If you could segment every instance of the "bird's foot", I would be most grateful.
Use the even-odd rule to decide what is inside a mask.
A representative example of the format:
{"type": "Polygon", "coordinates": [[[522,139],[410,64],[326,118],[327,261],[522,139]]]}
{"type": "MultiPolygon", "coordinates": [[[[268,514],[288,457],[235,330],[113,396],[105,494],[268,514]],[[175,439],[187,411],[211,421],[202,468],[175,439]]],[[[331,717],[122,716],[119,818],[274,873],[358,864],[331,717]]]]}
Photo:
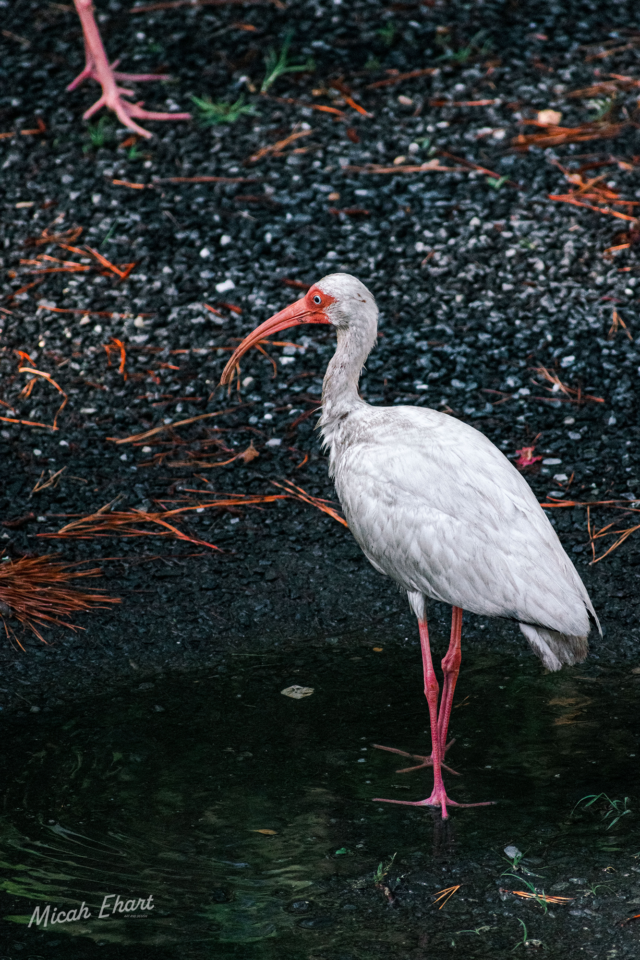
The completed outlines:
{"type": "Polygon", "coordinates": [[[88,119],[102,107],[106,107],[114,112],[124,127],[130,129],[142,137],[149,138],[153,135],[138,124],[132,118],[147,120],[191,120],[191,113],[172,113],[149,111],[142,108],[144,101],[132,103],[122,99],[123,95],[131,96],[134,92],[115,86],[112,90],[103,93],[101,97],[84,113],[83,119],[88,119]]]}
{"type": "Polygon", "coordinates": [[[374,802],[386,802],[401,805],[420,807],[428,806],[433,807],[440,807],[442,811],[442,819],[448,819],[447,806],[463,808],[486,806],[495,804],[495,801],[491,801],[474,803],[459,803],[448,798],[443,783],[440,787],[434,786],[433,792],[429,798],[421,801],[409,801],[380,798],[374,798],[374,802]]]}
{"type": "MultiPolygon", "coordinates": [[[[394,772],[399,773],[406,773],[415,771],[426,767],[433,766],[433,755],[429,756],[418,755],[410,753],[397,749],[373,743],[373,747],[405,757],[422,761],[417,765],[399,769],[394,772]]],[[[441,767],[454,775],[459,775],[457,772],[442,762],[441,767]]],[[[445,745],[442,752],[443,755],[455,742],[455,738],[445,745]]]]}
{"type": "Polygon", "coordinates": [[[153,120],[190,120],[191,113],[173,113],[149,111],[142,108],[143,101],[131,103],[123,98],[135,95],[133,91],[119,86],[116,80],[141,81],[167,78],[163,75],[139,75],[118,73],[113,70],[118,61],[108,67],[109,75],[105,78],[102,71],[97,70],[92,62],[88,61],[84,69],[67,89],[73,89],[89,77],[102,85],[102,96],[83,114],[83,119],[87,120],[103,107],[106,107],[114,112],[123,126],[146,138],[152,136],[149,132],[136,123],[134,119],[153,120]]]}

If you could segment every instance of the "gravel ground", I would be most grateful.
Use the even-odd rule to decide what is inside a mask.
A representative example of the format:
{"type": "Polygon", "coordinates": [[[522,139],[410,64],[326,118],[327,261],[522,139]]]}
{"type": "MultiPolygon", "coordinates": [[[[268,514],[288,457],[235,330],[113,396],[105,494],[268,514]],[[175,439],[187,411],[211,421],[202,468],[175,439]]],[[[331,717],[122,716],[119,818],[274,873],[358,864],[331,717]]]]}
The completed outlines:
{"type": "MultiPolygon", "coordinates": [[[[69,7],[24,2],[5,7],[1,130],[34,129],[40,117],[47,131],[1,139],[3,190],[2,396],[7,416],[51,424],[62,397],[41,377],[27,398],[20,361],[49,374],[69,396],[56,431],[4,422],[0,435],[4,550],[9,557],[61,548],[66,559],[98,559],[123,606],[85,619],[84,635],[52,634],[52,647],[32,642],[28,659],[6,643],[0,663],[3,681],[28,669],[37,703],[54,703],[62,687],[151,665],[201,663],[234,644],[280,642],[384,624],[400,642],[414,631],[402,599],[367,566],[346,531],[326,515],[292,500],[246,510],[193,512],[182,529],[223,549],[221,553],[165,539],[38,540],[78,514],[88,514],[119,497],[119,508],[154,509],[208,492],[273,494],[272,480],[291,479],[311,495],[333,496],[314,424],[324,369],[333,349],[331,333],[295,330],[295,346],[270,347],[272,361],[254,352],[243,363],[239,396],[227,397],[215,385],[234,341],[326,273],[344,269],[358,275],[375,293],[381,309],[379,344],[362,379],[362,394],[373,403],[426,403],[475,424],[511,456],[528,445],[541,457],[526,472],[537,494],[587,501],[640,496],[637,411],[639,356],[633,336],[638,299],[635,248],[602,255],[630,227],[627,221],[547,199],[570,186],[557,163],[578,167],[614,158],[603,170],[607,185],[629,200],[640,197],[633,158],[637,126],[632,121],[614,138],[516,153],[510,142],[541,109],[559,110],[568,127],[587,122],[603,104],[567,95],[610,76],[637,74],[638,38],[628,30],[632,6],[618,3],[603,19],[597,4],[463,5],[296,4],[291,61],[315,60],[315,71],[286,74],[261,97],[262,50],[281,46],[290,14],[272,5],[166,10],[132,16],[117,3],[101,4],[100,20],[106,44],[127,69],[167,69],[173,80],[146,85],[147,107],[184,110],[193,94],[229,102],[242,95],[256,112],[231,124],[155,123],[153,140],[123,147],[129,135],[106,118],[103,147],[95,147],[80,116],[97,95],[94,83],[67,95],[63,88],[83,63],[78,21],[69,7]],[[87,244],[115,264],[136,263],[126,281],[54,243],[28,244],[46,228],[71,246],[87,244]],[[371,174],[351,170],[373,162],[391,168],[402,157],[408,166],[431,160],[459,171],[371,174]],[[29,260],[43,254],[80,263],[87,271],[34,277],[29,260]],[[533,370],[549,368],[568,386],[604,400],[575,402],[533,370]],[[160,424],[168,428],[145,444],[118,446],[109,438],[134,435],[160,424]],[[229,183],[154,183],[175,176],[239,178],[229,183]],[[252,445],[259,456],[216,468],[190,466],[229,460],[252,445]],[[249,158],[294,132],[306,135],[258,160],[249,158]],[[372,84],[427,67],[435,73],[371,88],[372,84]],[[433,106],[442,100],[493,100],[484,106],[433,106]],[[222,417],[173,428],[172,422],[221,411],[222,417]],[[443,150],[496,173],[496,178],[445,157],[443,150]],[[608,339],[614,308],[627,327],[608,339]],[[126,349],[125,381],[113,337],[126,349]],[[344,101],[344,83],[367,115],[344,101]],[[61,470],[65,471],[40,493],[32,490],[61,470]],[[334,105],[341,117],[305,105],[334,105]]],[[[578,507],[549,511],[590,589],[605,626],[605,647],[595,641],[595,655],[635,657],[638,633],[629,623],[640,557],[633,535],[603,562],[591,567],[585,510],[578,507]]],[[[637,89],[626,85],[611,108],[615,121],[634,120],[637,89]]],[[[594,524],[632,525],[632,514],[593,509],[594,524]]],[[[502,642],[516,642],[511,628],[490,632],[502,642]]],[[[471,617],[470,636],[482,637],[486,625],[471,617]]],[[[10,685],[0,692],[5,709],[16,702],[10,685]]]]}

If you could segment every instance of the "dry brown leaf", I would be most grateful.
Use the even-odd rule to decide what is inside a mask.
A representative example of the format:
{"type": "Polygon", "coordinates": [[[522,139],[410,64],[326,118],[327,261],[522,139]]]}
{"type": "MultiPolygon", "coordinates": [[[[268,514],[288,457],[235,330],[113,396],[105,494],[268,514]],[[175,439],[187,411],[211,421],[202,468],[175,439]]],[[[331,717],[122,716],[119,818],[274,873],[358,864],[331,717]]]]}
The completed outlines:
{"type": "Polygon", "coordinates": [[[250,444],[239,456],[239,460],[240,458],[244,463],[248,463],[257,458],[259,454],[254,445],[252,440],[250,444]]]}
{"type": "Polygon", "coordinates": [[[304,687],[296,684],[286,688],[281,691],[281,694],[293,699],[301,699],[311,695],[314,693],[314,688],[304,687]]]}

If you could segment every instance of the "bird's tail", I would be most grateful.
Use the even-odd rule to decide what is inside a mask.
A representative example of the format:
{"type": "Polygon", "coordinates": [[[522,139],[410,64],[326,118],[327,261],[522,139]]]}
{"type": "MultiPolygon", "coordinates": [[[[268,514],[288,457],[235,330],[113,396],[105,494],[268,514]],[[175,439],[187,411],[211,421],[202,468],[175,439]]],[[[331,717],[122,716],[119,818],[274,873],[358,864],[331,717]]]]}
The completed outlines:
{"type": "Polygon", "coordinates": [[[534,651],[548,669],[552,671],[559,671],[563,664],[572,665],[582,662],[588,656],[588,636],[576,636],[563,634],[550,629],[520,622],[519,626],[534,651]]]}

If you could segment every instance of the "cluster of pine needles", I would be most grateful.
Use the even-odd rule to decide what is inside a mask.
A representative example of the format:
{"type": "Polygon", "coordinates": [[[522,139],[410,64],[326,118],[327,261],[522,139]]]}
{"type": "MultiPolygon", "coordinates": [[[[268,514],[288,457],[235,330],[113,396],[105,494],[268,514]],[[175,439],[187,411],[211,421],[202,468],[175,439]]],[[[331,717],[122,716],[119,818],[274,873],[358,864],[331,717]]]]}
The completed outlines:
{"type": "Polygon", "coordinates": [[[84,592],[73,585],[76,580],[101,576],[100,568],[78,569],[78,564],[62,562],[54,556],[34,557],[24,557],[17,560],[4,559],[0,564],[0,619],[7,638],[12,639],[24,650],[10,622],[14,619],[45,643],[40,627],[56,625],[75,630],[79,628],[69,620],[79,613],[121,602],[118,598],[108,597],[102,589],[91,593],[84,592]]]}

